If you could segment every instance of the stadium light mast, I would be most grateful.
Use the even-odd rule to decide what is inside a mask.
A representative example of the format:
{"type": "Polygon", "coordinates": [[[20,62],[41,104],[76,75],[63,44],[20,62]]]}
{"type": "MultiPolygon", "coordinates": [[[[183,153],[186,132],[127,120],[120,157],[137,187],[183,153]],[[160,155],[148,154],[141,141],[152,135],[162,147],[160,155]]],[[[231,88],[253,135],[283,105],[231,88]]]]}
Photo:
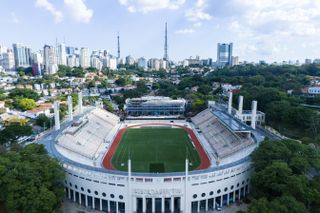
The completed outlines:
{"type": "Polygon", "coordinates": [[[67,101],[68,101],[68,111],[69,121],[72,121],[73,119],[73,109],[72,102],[72,98],[69,94],[67,101]]]}
{"type": "Polygon", "coordinates": [[[132,172],[131,167],[131,160],[129,157],[128,162],[128,198],[129,196],[128,203],[128,208],[126,208],[126,213],[131,213],[129,212],[130,210],[131,208],[132,210],[132,203],[130,197],[131,199],[131,170],[132,172]]]}
{"type": "Polygon", "coordinates": [[[82,104],[83,106],[82,96],[82,92],[81,90],[78,94],[78,108],[79,114],[82,114],[83,112],[83,108],[82,104]]]}
{"type": "Polygon", "coordinates": [[[190,211],[188,207],[187,209],[188,204],[187,206],[188,189],[188,178],[189,166],[189,162],[188,158],[186,158],[185,163],[185,175],[184,190],[185,188],[184,192],[185,190],[184,199],[184,210],[183,212],[189,213],[190,211]]]}
{"type": "Polygon", "coordinates": [[[60,124],[59,109],[59,101],[54,101],[54,110],[55,126],[55,130],[59,130],[60,128],[60,124]]]}

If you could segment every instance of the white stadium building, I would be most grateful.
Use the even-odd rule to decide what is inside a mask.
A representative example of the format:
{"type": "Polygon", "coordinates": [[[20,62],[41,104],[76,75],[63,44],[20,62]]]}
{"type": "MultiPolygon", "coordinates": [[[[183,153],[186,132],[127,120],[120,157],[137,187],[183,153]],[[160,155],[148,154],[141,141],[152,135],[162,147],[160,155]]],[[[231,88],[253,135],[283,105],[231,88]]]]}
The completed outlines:
{"type": "MultiPolygon", "coordinates": [[[[233,109],[216,104],[195,116],[190,121],[182,120],[130,120],[120,121],[119,117],[100,108],[92,107],[82,107],[82,96],[79,92],[79,100],[77,113],[72,117],[72,110],[69,110],[69,119],[59,123],[58,103],[55,103],[56,128],[42,137],[39,142],[45,146],[51,156],[58,159],[63,166],[66,175],[64,185],[67,198],[87,208],[110,213],[184,213],[211,212],[216,209],[221,208],[244,198],[250,191],[250,175],[252,171],[252,166],[250,162],[250,155],[264,138],[263,134],[256,129],[255,124],[249,126],[234,116],[233,109]],[[208,165],[204,168],[189,171],[189,164],[187,159],[185,163],[185,171],[166,173],[142,173],[132,172],[130,159],[128,163],[128,171],[120,171],[108,168],[105,164],[119,131],[138,125],[158,125],[177,126],[190,129],[200,143],[208,160],[208,165]]],[[[69,109],[72,109],[72,99],[68,98],[69,109]]],[[[253,117],[257,111],[255,107],[252,112],[253,117]]],[[[255,123],[255,118],[250,120],[255,123]]]]}

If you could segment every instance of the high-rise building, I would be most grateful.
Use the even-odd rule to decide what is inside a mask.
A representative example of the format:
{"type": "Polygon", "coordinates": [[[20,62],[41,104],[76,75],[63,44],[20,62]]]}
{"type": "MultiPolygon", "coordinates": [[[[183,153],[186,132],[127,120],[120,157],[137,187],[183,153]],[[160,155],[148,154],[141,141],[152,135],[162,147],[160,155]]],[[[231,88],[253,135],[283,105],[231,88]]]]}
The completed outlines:
{"type": "Polygon", "coordinates": [[[2,56],[0,60],[1,63],[0,64],[5,70],[14,70],[15,68],[14,54],[12,49],[7,49],[6,52],[2,53],[2,56]]]}
{"type": "Polygon", "coordinates": [[[32,65],[33,75],[42,75],[42,66],[41,66],[43,62],[43,57],[41,52],[39,50],[38,52],[34,52],[32,55],[33,61],[32,65]]]}
{"type": "Polygon", "coordinates": [[[149,66],[151,70],[159,71],[160,67],[160,60],[155,58],[151,58],[153,59],[149,59],[149,66]]]}
{"type": "Polygon", "coordinates": [[[49,45],[45,45],[44,48],[43,61],[45,72],[48,74],[55,74],[57,72],[58,68],[57,64],[56,51],[54,47],[49,45]]]}
{"type": "Polygon", "coordinates": [[[91,57],[91,67],[93,67],[100,71],[101,70],[102,70],[103,63],[101,61],[97,56],[93,55],[91,57]]]}
{"type": "Polygon", "coordinates": [[[126,65],[134,65],[135,61],[133,57],[129,55],[129,56],[126,57],[126,65]]]}
{"type": "Polygon", "coordinates": [[[64,43],[60,43],[58,46],[57,53],[57,57],[58,61],[57,61],[59,65],[67,65],[66,49],[66,48],[64,43]]]}
{"type": "Polygon", "coordinates": [[[224,43],[223,44],[219,43],[218,42],[217,49],[217,63],[219,66],[232,65],[233,47],[233,43],[228,44],[224,43]]]}
{"type": "Polygon", "coordinates": [[[138,67],[144,70],[147,70],[147,60],[144,58],[142,57],[138,59],[138,67]]]}
{"type": "Polygon", "coordinates": [[[67,66],[72,67],[76,66],[76,55],[69,55],[67,58],[67,66]]]}
{"type": "Polygon", "coordinates": [[[109,62],[109,66],[108,67],[112,70],[116,70],[117,69],[117,65],[118,59],[114,57],[110,57],[109,62]]]}
{"type": "Polygon", "coordinates": [[[305,59],[305,64],[312,64],[312,59],[305,59]]]}
{"type": "Polygon", "coordinates": [[[90,65],[90,58],[89,49],[87,48],[81,48],[80,53],[80,66],[84,68],[88,68],[90,65]]]}
{"type": "Polygon", "coordinates": [[[29,67],[31,64],[31,49],[28,47],[24,45],[18,43],[14,43],[16,44],[13,44],[13,49],[15,61],[15,64],[16,68],[19,67],[29,67]]]}
{"type": "Polygon", "coordinates": [[[66,54],[71,55],[77,54],[75,52],[75,48],[73,47],[66,47],[66,54]]]}
{"type": "Polygon", "coordinates": [[[239,65],[239,57],[237,56],[232,56],[232,59],[231,66],[234,66],[239,65]]]}

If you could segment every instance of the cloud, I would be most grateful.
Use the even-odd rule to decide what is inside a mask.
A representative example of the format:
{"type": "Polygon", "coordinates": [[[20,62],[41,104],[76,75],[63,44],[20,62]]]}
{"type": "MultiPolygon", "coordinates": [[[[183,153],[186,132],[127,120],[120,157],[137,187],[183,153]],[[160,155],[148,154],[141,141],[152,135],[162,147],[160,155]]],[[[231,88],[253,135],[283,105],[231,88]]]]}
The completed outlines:
{"type": "Polygon", "coordinates": [[[62,12],[56,9],[52,3],[51,3],[47,0],[36,0],[35,5],[36,7],[44,9],[51,13],[54,17],[55,22],[58,23],[62,21],[63,20],[63,16],[62,12]]]}
{"type": "Polygon", "coordinates": [[[127,7],[128,11],[131,12],[138,12],[147,13],[151,11],[159,10],[164,9],[178,9],[183,5],[185,4],[186,0],[118,0],[120,4],[126,7],[127,7]]]}
{"type": "Polygon", "coordinates": [[[176,34],[191,34],[195,32],[196,31],[192,28],[187,28],[183,29],[175,31],[176,34]]]}
{"type": "Polygon", "coordinates": [[[191,8],[187,10],[186,9],[185,16],[187,19],[188,20],[193,22],[206,21],[211,19],[213,17],[208,13],[206,11],[207,6],[208,8],[207,1],[208,0],[197,0],[194,6],[194,7],[191,8]]]}
{"type": "MultiPolygon", "coordinates": [[[[88,8],[86,4],[85,5],[85,0],[64,0],[64,5],[65,3],[66,8],[70,13],[70,15],[75,21],[84,23],[88,23],[90,22],[93,15],[93,10],[88,8]]],[[[124,0],[121,1],[125,2],[124,0]]]]}
{"type": "Polygon", "coordinates": [[[15,12],[11,12],[10,15],[10,22],[16,24],[20,23],[20,20],[17,16],[15,12]]]}
{"type": "Polygon", "coordinates": [[[291,47],[302,40],[313,40],[320,32],[320,1],[308,0],[240,0],[220,1],[218,2],[214,0],[215,4],[212,10],[214,15],[215,20],[225,24],[230,32],[236,35],[235,39],[242,43],[242,49],[246,50],[246,54],[256,54],[264,57],[267,56],[277,57],[273,55],[278,54],[278,57],[282,57],[286,51],[287,55],[290,51],[287,47],[291,47]]]}

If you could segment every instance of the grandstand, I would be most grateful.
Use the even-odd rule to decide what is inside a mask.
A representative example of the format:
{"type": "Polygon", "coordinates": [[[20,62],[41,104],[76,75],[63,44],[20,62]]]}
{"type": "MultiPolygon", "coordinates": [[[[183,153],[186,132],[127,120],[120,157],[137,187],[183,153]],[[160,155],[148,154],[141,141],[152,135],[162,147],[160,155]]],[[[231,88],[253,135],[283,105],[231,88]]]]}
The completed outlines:
{"type": "Polygon", "coordinates": [[[58,144],[59,146],[76,153],[87,158],[92,159],[96,158],[97,151],[102,144],[109,133],[117,124],[119,120],[118,117],[102,109],[96,108],[86,115],[87,116],[75,122],[68,128],[63,131],[61,136],[58,139],[58,144]]]}
{"type": "Polygon", "coordinates": [[[197,115],[191,119],[195,126],[199,129],[214,151],[217,158],[220,159],[227,157],[255,143],[249,136],[249,133],[243,132],[236,132],[232,131],[227,127],[225,126],[224,122],[220,121],[219,117],[215,116],[210,109],[201,112],[197,115]]]}

